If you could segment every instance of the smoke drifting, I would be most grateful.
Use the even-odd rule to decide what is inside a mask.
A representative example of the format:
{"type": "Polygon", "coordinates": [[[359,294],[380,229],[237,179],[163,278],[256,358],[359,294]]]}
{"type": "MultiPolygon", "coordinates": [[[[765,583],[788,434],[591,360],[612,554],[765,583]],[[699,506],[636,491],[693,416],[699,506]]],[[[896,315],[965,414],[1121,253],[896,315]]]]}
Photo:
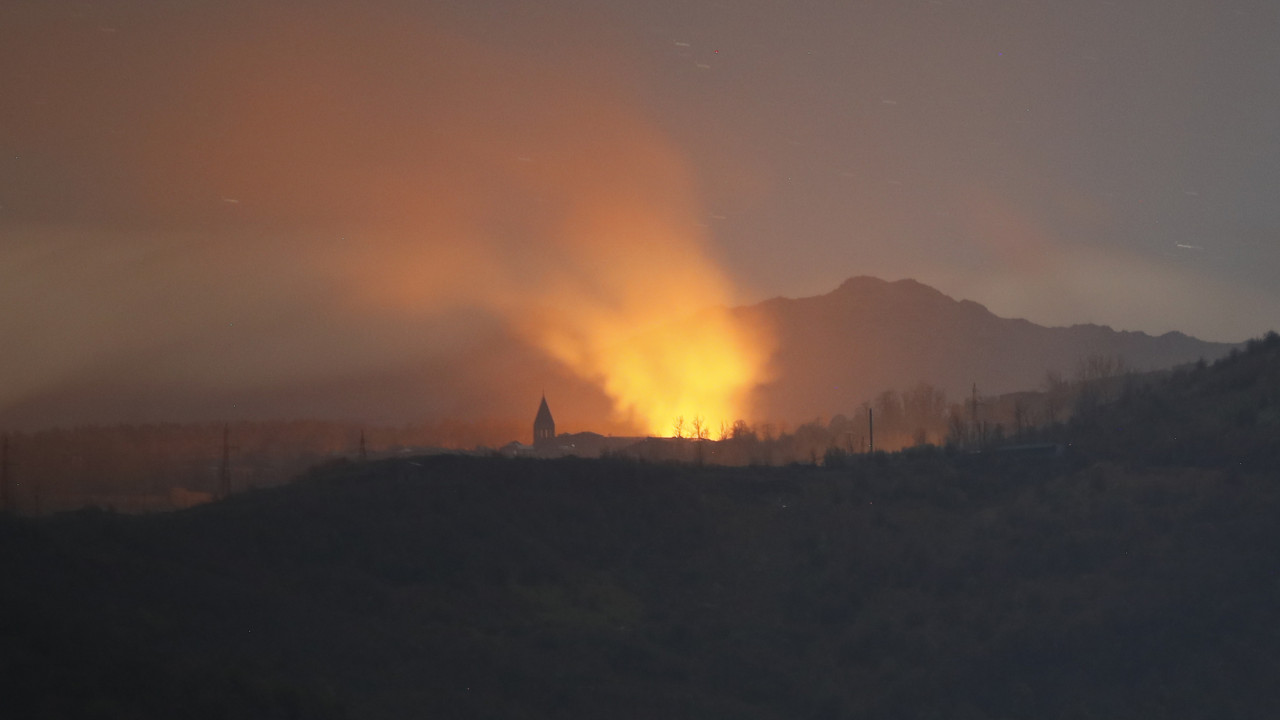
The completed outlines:
{"type": "Polygon", "coordinates": [[[284,416],[339,412],[372,419],[411,419],[414,412],[531,414],[537,387],[563,390],[558,417],[599,426],[607,398],[610,429],[669,430],[674,416],[701,417],[713,425],[747,414],[747,394],[760,381],[769,348],[764,332],[736,324],[724,308],[731,289],[708,253],[698,223],[697,189],[681,156],[629,99],[597,46],[515,55],[463,36],[437,19],[333,11],[304,13],[223,6],[114,17],[61,16],[57,8],[29,5],[13,12],[0,36],[0,63],[29,70],[2,78],[4,144],[26,156],[0,179],[4,197],[0,332],[17,341],[1,362],[0,416],[12,423],[122,419],[188,419],[221,415],[284,416]]]}

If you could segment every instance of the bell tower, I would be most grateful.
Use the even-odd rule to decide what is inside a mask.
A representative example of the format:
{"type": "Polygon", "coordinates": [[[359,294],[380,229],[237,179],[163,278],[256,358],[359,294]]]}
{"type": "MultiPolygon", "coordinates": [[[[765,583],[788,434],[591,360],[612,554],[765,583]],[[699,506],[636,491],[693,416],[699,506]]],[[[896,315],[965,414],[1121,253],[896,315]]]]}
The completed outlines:
{"type": "Polygon", "coordinates": [[[533,441],[535,446],[545,444],[554,440],[555,436],[555,424],[544,395],[543,395],[534,421],[533,432],[533,441]]]}

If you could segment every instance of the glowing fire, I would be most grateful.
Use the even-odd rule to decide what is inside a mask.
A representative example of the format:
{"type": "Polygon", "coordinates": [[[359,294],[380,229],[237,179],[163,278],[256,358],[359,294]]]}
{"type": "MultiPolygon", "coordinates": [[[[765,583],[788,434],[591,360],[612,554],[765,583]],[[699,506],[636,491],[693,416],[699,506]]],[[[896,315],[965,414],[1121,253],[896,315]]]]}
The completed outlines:
{"type": "Polygon", "coordinates": [[[708,437],[716,437],[721,429],[746,416],[748,393],[761,378],[765,355],[759,334],[737,321],[724,308],[713,308],[683,319],[608,313],[596,314],[579,328],[585,332],[563,332],[564,328],[552,329],[542,338],[545,349],[581,375],[595,380],[613,401],[618,419],[642,426],[649,434],[663,436],[676,433],[676,422],[682,422],[682,434],[692,437],[700,426],[708,437]],[[624,338],[626,329],[648,324],[649,329],[624,338]]]}
{"type": "Polygon", "coordinates": [[[711,437],[746,415],[746,395],[760,378],[763,356],[758,351],[759,343],[724,310],[716,310],[704,314],[684,327],[658,330],[626,344],[605,359],[604,389],[622,410],[633,413],[642,419],[649,432],[656,435],[673,434],[677,420],[683,423],[682,432],[689,437],[700,427],[711,437]]]}
{"type": "Polygon", "coordinates": [[[682,435],[694,435],[696,423],[711,437],[748,413],[748,394],[763,378],[769,348],[765,334],[734,317],[724,305],[731,296],[724,278],[702,250],[701,238],[674,218],[598,202],[590,211],[577,214],[576,231],[565,236],[577,261],[574,272],[554,277],[541,291],[545,310],[532,325],[534,341],[581,376],[595,380],[614,403],[615,419],[633,423],[653,435],[672,435],[677,418],[683,418],[682,435]]]}

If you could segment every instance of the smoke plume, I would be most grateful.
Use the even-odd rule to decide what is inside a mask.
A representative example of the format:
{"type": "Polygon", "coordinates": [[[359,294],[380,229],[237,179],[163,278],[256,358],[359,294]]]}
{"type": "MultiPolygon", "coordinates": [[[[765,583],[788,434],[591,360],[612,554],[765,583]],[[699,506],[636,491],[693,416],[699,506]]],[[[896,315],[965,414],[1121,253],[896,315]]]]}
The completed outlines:
{"type": "Polygon", "coordinates": [[[582,425],[666,433],[677,415],[717,424],[747,414],[747,395],[761,379],[768,348],[764,332],[735,323],[725,308],[731,288],[704,245],[696,184],[681,155],[630,99],[606,52],[588,42],[518,54],[468,36],[437,17],[381,17],[371,12],[193,7],[164,13],[117,9],[118,16],[65,15],[54,5],[20,7],[0,33],[0,62],[32,70],[4,78],[3,143],[21,149],[26,164],[0,176],[4,193],[0,331],[17,342],[3,358],[0,412],[9,422],[192,418],[215,415],[286,416],[341,413],[376,419],[406,419],[414,413],[532,413],[536,390],[561,391],[564,415],[582,425]]]}

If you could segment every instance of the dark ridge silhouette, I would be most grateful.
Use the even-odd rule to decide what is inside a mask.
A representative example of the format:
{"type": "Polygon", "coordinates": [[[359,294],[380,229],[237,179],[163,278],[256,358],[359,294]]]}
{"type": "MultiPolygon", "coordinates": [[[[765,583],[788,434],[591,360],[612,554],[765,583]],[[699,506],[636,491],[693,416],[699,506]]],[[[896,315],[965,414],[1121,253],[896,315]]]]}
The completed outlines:
{"type": "Polygon", "coordinates": [[[0,515],[0,666],[6,711],[16,717],[492,718],[667,717],[777,718],[924,717],[1267,718],[1280,701],[1280,587],[1273,578],[1280,555],[1280,486],[1275,483],[1277,455],[1263,440],[1280,428],[1280,337],[1272,336],[1215,365],[1186,369],[1128,390],[1063,428],[1072,447],[1065,455],[1010,452],[949,453],[936,449],[850,457],[838,467],[733,468],[570,458],[547,460],[439,456],[328,464],[294,483],[174,513],[134,517],[89,510],[37,520],[0,515]],[[1227,452],[1152,457],[1143,443],[1165,431],[1201,450],[1225,440],[1227,452]],[[1120,420],[1142,427],[1132,448],[1110,441],[1120,420]],[[1222,431],[1224,418],[1245,429],[1248,443],[1222,431]]]}
{"type": "Polygon", "coordinates": [[[1248,341],[1243,352],[1235,350],[1211,365],[1203,363],[1182,367],[1164,377],[1161,382],[1141,382],[1139,378],[1130,378],[1104,393],[1113,400],[1092,408],[1088,402],[1071,422],[1070,437],[1076,446],[1102,457],[1161,465],[1190,465],[1273,470],[1280,467],[1280,443],[1275,442],[1280,428],[1280,336],[1273,332],[1262,338],[1248,341]]]}
{"type": "Polygon", "coordinates": [[[1201,341],[1176,332],[1156,336],[1095,325],[1044,327],[1025,320],[998,317],[976,302],[955,300],[915,280],[886,281],[866,276],[849,279],[827,295],[796,299],[777,298],[736,310],[742,317],[774,327],[777,339],[772,381],[758,390],[758,416],[796,421],[848,412],[883,389],[911,387],[923,381],[945,391],[952,401],[966,396],[975,382],[984,394],[993,395],[1037,388],[1051,369],[1069,378],[1080,361],[1090,356],[1122,356],[1129,367],[1140,371],[1162,369],[1202,359],[1215,360],[1238,345],[1201,341]]]}
{"type": "MultiPolygon", "coordinates": [[[[977,303],[954,300],[919,282],[856,277],[826,295],[796,299],[777,298],[734,310],[742,319],[774,327],[778,336],[771,377],[759,390],[746,420],[796,423],[852,411],[879,391],[930,383],[956,401],[976,382],[985,395],[1037,388],[1047,370],[1056,369],[1069,377],[1079,359],[1093,355],[1123,355],[1131,369],[1148,370],[1222,356],[1232,345],[1202,342],[1175,332],[1157,337],[1089,325],[1048,329],[1023,320],[998,318],[977,303]]],[[[308,418],[387,426],[446,421],[528,426],[528,407],[523,403],[545,389],[552,393],[559,430],[585,430],[613,434],[634,434],[639,429],[612,417],[609,399],[591,381],[577,376],[501,326],[479,322],[477,345],[460,354],[424,362],[407,358],[385,358],[387,364],[321,377],[237,385],[161,382],[128,366],[103,367],[86,377],[36,390],[0,409],[0,427],[17,430],[123,423],[255,421],[308,418]]],[[[484,436],[483,443],[496,446],[528,437],[527,431],[484,436]]],[[[698,312],[684,321],[698,323],[698,312]]]]}

